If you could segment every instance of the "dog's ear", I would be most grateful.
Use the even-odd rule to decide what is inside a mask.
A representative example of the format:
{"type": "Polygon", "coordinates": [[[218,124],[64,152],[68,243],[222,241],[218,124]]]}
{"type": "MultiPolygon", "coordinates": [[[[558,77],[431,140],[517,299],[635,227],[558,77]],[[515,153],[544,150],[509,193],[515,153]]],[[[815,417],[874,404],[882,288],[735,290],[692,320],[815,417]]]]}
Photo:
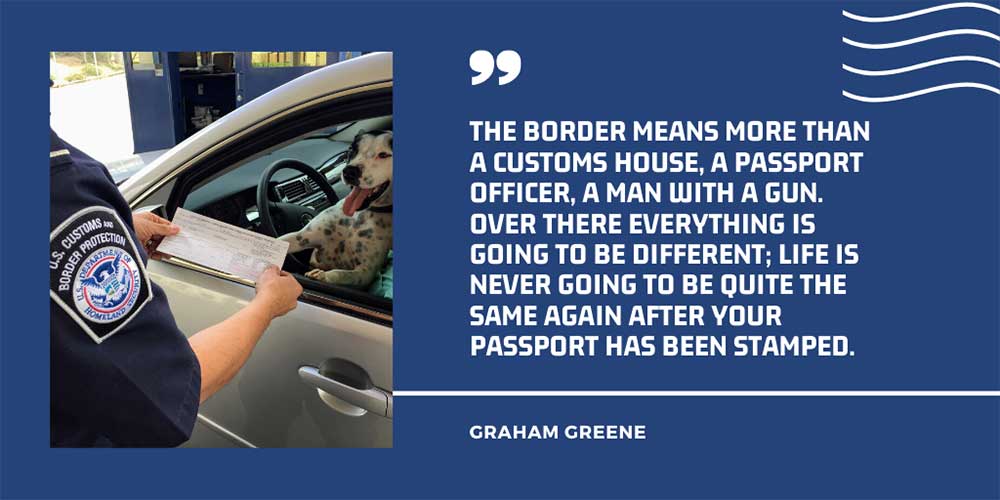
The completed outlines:
{"type": "Polygon", "coordinates": [[[391,149],[393,146],[393,132],[390,130],[383,130],[381,129],[368,132],[375,137],[380,137],[383,135],[389,135],[388,142],[388,147],[391,149]]]}
{"type": "Polygon", "coordinates": [[[352,157],[357,153],[359,144],[361,139],[365,133],[365,130],[360,130],[354,138],[351,143],[348,149],[348,155],[352,157]]]}

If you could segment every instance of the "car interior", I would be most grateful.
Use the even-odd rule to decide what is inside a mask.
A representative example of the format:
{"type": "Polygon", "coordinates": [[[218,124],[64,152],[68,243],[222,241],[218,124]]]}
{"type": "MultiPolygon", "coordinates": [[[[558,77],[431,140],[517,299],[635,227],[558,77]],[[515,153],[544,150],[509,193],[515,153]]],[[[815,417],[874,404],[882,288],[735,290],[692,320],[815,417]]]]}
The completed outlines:
{"type": "MultiPolygon", "coordinates": [[[[226,223],[273,237],[300,229],[322,211],[335,205],[352,190],[341,179],[341,173],[346,165],[348,148],[356,135],[361,131],[392,130],[392,115],[341,123],[316,130],[252,156],[201,181],[192,187],[181,204],[184,208],[226,223]],[[259,199],[268,199],[269,221],[262,220],[259,199]],[[317,182],[324,178],[332,190],[324,189],[317,182]]],[[[391,314],[393,259],[390,249],[385,265],[367,288],[360,290],[329,284],[305,277],[311,252],[310,248],[286,258],[284,269],[296,276],[306,289],[350,300],[361,305],[391,314]]]]}

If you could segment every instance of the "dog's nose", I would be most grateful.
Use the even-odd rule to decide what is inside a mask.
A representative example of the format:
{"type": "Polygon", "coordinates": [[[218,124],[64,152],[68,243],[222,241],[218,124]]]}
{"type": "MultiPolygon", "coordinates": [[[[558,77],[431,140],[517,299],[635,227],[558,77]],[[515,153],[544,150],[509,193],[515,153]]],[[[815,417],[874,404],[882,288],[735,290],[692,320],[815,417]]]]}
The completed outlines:
{"type": "Polygon", "coordinates": [[[343,177],[346,182],[351,183],[356,183],[360,176],[360,168],[353,165],[351,165],[346,167],[343,171],[343,177]]]}

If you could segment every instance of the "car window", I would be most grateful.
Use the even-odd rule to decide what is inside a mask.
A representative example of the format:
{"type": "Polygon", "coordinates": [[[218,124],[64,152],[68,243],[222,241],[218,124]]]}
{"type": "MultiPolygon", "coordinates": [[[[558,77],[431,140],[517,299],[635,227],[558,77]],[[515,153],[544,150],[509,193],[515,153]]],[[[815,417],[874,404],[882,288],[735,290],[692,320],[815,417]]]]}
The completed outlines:
{"type": "MultiPolygon", "coordinates": [[[[268,197],[272,204],[272,218],[276,210],[289,210],[306,215],[293,220],[281,219],[292,227],[281,227],[284,235],[302,229],[314,218],[320,218],[327,209],[345,218],[338,203],[347,197],[353,188],[342,180],[342,173],[348,162],[348,151],[359,132],[370,130],[389,131],[392,127],[392,116],[383,116],[369,119],[338,123],[309,132],[277,146],[254,153],[242,160],[199,182],[178,198],[184,208],[226,223],[264,234],[257,200],[260,181],[268,167],[281,160],[296,160],[320,173],[331,186],[336,196],[330,201],[314,180],[295,170],[288,169],[276,171],[268,185],[268,197]]],[[[368,283],[352,283],[347,286],[380,299],[392,301],[392,261],[391,222],[386,229],[374,225],[375,230],[389,233],[379,236],[390,240],[386,255],[379,254],[378,270],[368,283]]],[[[303,276],[313,269],[334,265],[328,255],[343,247],[335,233],[328,231],[330,238],[314,248],[295,253],[299,266],[293,258],[286,262],[286,270],[303,276]],[[326,259],[314,258],[313,253],[326,259]]],[[[338,287],[328,287],[322,278],[314,287],[329,293],[338,287]]],[[[356,213],[354,219],[361,218],[356,213]]]]}
{"type": "MultiPolygon", "coordinates": [[[[256,189],[261,176],[269,165],[280,159],[294,159],[329,174],[341,161],[350,143],[319,135],[301,138],[292,143],[262,154],[217,176],[194,189],[188,195],[184,204],[185,208],[234,225],[253,229],[252,224],[257,218],[251,214],[256,213],[256,189]],[[247,217],[226,217],[230,215],[225,207],[238,206],[247,217]]],[[[280,186],[281,193],[289,196],[287,202],[308,204],[314,208],[326,208],[324,199],[316,200],[320,193],[314,192],[288,192],[280,186]]],[[[277,183],[284,183],[303,176],[293,170],[285,170],[277,173],[274,179],[277,183]]],[[[339,184],[339,175],[327,176],[332,184],[339,184]]]]}

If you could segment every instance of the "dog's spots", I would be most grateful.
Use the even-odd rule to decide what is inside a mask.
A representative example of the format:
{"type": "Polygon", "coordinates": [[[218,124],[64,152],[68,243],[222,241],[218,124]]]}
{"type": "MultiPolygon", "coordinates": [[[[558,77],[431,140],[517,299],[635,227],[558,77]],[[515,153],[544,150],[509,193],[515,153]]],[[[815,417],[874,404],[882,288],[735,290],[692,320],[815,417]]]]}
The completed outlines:
{"type": "MultiPolygon", "coordinates": [[[[318,279],[328,282],[356,286],[369,284],[384,262],[386,253],[392,247],[392,214],[362,210],[350,218],[342,213],[342,203],[326,209],[309,229],[302,231],[303,240],[308,239],[317,250],[313,255],[317,268],[324,270],[317,272],[318,279]]],[[[361,169],[359,177],[363,185],[371,185],[385,181],[384,176],[391,180],[391,160],[376,160],[371,165],[367,159],[371,159],[387,146],[391,154],[391,133],[378,132],[358,135],[351,146],[348,158],[351,165],[356,165],[361,169]]],[[[369,206],[377,207],[384,203],[391,207],[391,191],[387,190],[385,197],[369,206]]]]}

